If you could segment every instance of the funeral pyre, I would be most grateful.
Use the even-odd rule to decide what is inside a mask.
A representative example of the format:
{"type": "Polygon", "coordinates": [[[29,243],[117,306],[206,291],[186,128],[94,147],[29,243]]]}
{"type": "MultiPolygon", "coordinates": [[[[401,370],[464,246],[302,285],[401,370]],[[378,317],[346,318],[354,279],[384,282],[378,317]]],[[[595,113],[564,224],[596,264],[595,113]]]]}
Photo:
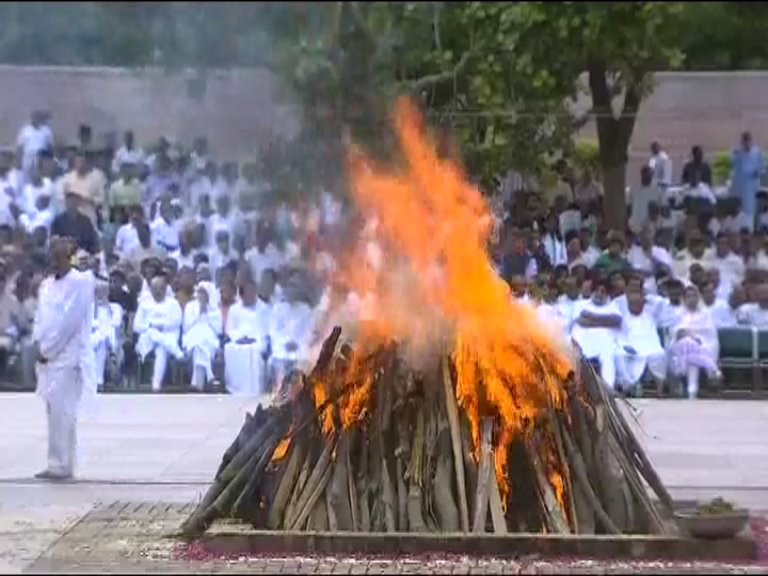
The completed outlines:
{"type": "MultiPolygon", "coordinates": [[[[455,159],[438,156],[415,109],[403,99],[395,107],[395,126],[402,154],[394,167],[382,167],[357,149],[350,152],[349,180],[359,210],[377,224],[348,256],[334,280],[360,297],[353,316],[329,314],[329,322],[345,326],[331,329],[312,371],[293,378],[289,400],[248,415],[240,433],[226,452],[211,487],[181,529],[188,538],[197,536],[218,519],[237,517],[260,529],[300,531],[429,532],[664,533],[668,530],[645,485],[671,510],[672,502],[614,398],[591,369],[556,336],[557,330],[541,324],[532,308],[515,302],[486,257],[491,220],[480,192],[468,182],[455,159]],[[375,236],[376,257],[371,259],[371,243],[375,236]]],[[[345,308],[336,302],[330,310],[345,308]]]]}

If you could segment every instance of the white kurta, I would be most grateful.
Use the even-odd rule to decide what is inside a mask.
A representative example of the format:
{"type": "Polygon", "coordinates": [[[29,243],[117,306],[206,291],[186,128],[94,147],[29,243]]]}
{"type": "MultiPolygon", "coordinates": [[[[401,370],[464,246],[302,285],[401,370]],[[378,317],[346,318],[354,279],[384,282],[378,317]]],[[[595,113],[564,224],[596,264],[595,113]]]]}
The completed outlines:
{"type": "Polygon", "coordinates": [[[182,358],[183,354],[179,345],[180,331],[182,320],[182,310],[177,300],[167,296],[159,303],[152,297],[140,299],[139,306],[134,321],[134,332],[139,335],[136,347],[136,351],[142,361],[153,351],[155,355],[152,383],[153,390],[159,390],[162,384],[169,354],[178,359],[182,358]]]}
{"type": "Polygon", "coordinates": [[[106,363],[109,353],[117,349],[117,334],[122,318],[122,310],[117,304],[103,303],[95,305],[92,314],[93,319],[91,328],[90,341],[94,354],[94,364],[95,376],[97,385],[103,385],[106,363]]]}
{"type": "Polygon", "coordinates": [[[268,348],[269,320],[271,311],[268,305],[259,300],[252,306],[246,306],[241,302],[234,304],[229,310],[226,322],[225,332],[230,341],[224,347],[225,369],[225,385],[231,395],[258,396],[263,393],[265,381],[265,361],[264,356],[268,348]],[[254,341],[245,343],[238,342],[245,337],[254,341]]]}
{"type": "Polygon", "coordinates": [[[275,391],[280,389],[285,377],[292,369],[302,366],[308,361],[314,328],[317,322],[317,316],[313,310],[308,304],[299,302],[279,302],[274,307],[270,325],[270,336],[272,348],[272,355],[270,359],[270,373],[275,391]],[[296,344],[296,349],[292,350],[287,349],[290,343],[296,344]]]}
{"type": "Polygon", "coordinates": [[[37,365],[37,392],[46,400],[48,419],[48,470],[59,475],[72,475],[75,464],[76,442],[76,419],[78,406],[92,399],[96,391],[93,361],[93,352],[90,342],[94,293],[94,276],[89,272],[71,271],[60,280],[50,276],[44,280],[39,289],[38,307],[33,330],[33,340],[38,342],[41,355],[48,361],[37,365]]]}
{"type": "Polygon", "coordinates": [[[656,378],[663,379],[666,374],[666,353],[661,344],[656,325],[650,312],[644,309],[640,314],[636,315],[627,310],[623,315],[622,330],[618,338],[619,349],[617,353],[617,373],[620,380],[623,384],[634,385],[638,383],[647,367],[656,378]]]}
{"type": "MultiPolygon", "coordinates": [[[[610,387],[614,386],[616,379],[616,368],[615,361],[618,344],[619,329],[599,327],[584,327],[575,322],[571,332],[572,339],[579,345],[585,358],[598,360],[601,367],[601,376],[610,387]]],[[[575,315],[576,321],[582,312],[605,316],[610,315],[621,316],[621,311],[615,302],[608,302],[600,307],[591,300],[583,300],[579,306],[575,315]]]]}
{"type": "MultiPolygon", "coordinates": [[[[182,344],[186,353],[192,356],[193,371],[203,370],[208,381],[213,380],[212,361],[220,345],[221,315],[218,309],[210,306],[205,312],[201,313],[200,304],[196,299],[187,304],[183,312],[183,329],[182,344]]],[[[193,373],[193,387],[199,388],[202,383],[193,373]]]]}

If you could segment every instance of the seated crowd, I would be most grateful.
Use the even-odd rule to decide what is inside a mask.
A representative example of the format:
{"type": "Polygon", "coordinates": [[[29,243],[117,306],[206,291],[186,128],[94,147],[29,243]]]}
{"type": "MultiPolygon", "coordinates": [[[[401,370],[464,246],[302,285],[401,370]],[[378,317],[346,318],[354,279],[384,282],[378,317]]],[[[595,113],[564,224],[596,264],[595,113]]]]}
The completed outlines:
{"type": "MultiPolygon", "coordinates": [[[[118,149],[93,150],[82,132],[79,147],[56,148],[44,115],[37,113],[19,135],[18,150],[0,152],[0,363],[0,381],[12,370],[30,387],[34,378],[29,342],[39,286],[47,267],[47,243],[52,235],[73,237],[78,245],[78,267],[91,269],[98,279],[92,338],[99,387],[151,384],[153,392],[172,384],[194,390],[225,389],[231,394],[257,395],[274,388],[294,367],[311,357],[328,324],[323,322],[331,294],[325,281],[336,266],[332,255],[359,221],[342,218],[342,205],[327,191],[315,195],[316,201],[290,205],[272,196],[256,165],[214,164],[202,137],[186,152],[163,139],[151,155],[140,149],[129,131],[118,149]]],[[[557,321],[564,339],[596,363],[607,384],[633,391],[648,376],[667,383],[685,385],[689,396],[696,397],[702,375],[712,382],[720,380],[718,328],[742,326],[768,329],[768,195],[754,191],[754,202],[741,189],[734,193],[711,190],[711,172],[698,146],[683,171],[683,186],[672,187],[671,162],[659,145],[654,143],[651,160],[642,170],[641,185],[628,191],[628,216],[624,230],[608,230],[603,219],[603,189],[587,169],[577,180],[565,161],[560,164],[562,178],[553,192],[502,189],[493,201],[498,225],[490,253],[513,296],[536,306],[544,319],[557,321]]],[[[751,142],[742,142],[745,158],[754,152],[751,142]]],[[[740,183],[735,152],[733,183],[740,183]]]]}
{"type": "MultiPolygon", "coordinates": [[[[652,162],[660,151],[657,143],[651,162],[642,168],[641,185],[628,191],[626,230],[609,230],[603,223],[603,191],[587,171],[580,183],[569,176],[573,170],[563,169],[565,187],[560,187],[552,203],[545,202],[544,194],[518,191],[497,202],[497,241],[494,252],[499,273],[508,281],[516,298],[531,302],[549,323],[559,326],[566,341],[577,344],[586,358],[596,363],[605,382],[626,392],[639,392],[644,379],[656,380],[659,387],[666,384],[672,393],[697,397],[702,378],[717,386],[722,376],[719,366],[720,331],[739,328],[768,331],[768,195],[756,186],[751,190],[734,190],[733,182],[716,193],[700,176],[712,177],[698,146],[683,172],[684,184],[676,188],[652,162]],[[744,211],[744,204],[752,204],[751,212],[744,211]],[[754,201],[741,198],[753,193],[754,201]]],[[[742,142],[743,149],[752,150],[750,141],[742,142]]],[[[665,169],[672,171],[668,158],[665,169]]]]}

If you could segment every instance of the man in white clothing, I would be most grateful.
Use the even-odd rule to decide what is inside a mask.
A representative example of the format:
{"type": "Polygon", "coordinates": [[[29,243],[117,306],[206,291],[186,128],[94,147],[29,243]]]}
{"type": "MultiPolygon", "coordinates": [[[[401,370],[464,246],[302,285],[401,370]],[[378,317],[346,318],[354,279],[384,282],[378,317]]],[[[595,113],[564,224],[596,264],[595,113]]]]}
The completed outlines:
{"type": "Polygon", "coordinates": [[[36,161],[37,155],[42,150],[51,148],[53,144],[53,135],[47,123],[47,114],[40,110],[32,112],[30,123],[24,126],[20,131],[17,137],[17,148],[22,160],[22,168],[27,175],[36,161]]]}
{"type": "Polygon", "coordinates": [[[37,391],[46,401],[48,424],[48,465],[44,471],[36,475],[37,479],[62,480],[72,478],[75,468],[77,411],[81,401],[96,390],[93,374],[93,356],[90,340],[94,291],[94,278],[90,272],[82,272],[72,269],[70,258],[75,247],[71,239],[53,237],[50,244],[51,267],[53,274],[44,280],[39,290],[39,302],[33,330],[33,345],[37,361],[37,391]]]}
{"type": "Polygon", "coordinates": [[[225,369],[225,385],[230,394],[245,396],[260,396],[264,391],[266,366],[265,362],[269,347],[269,329],[270,307],[258,298],[257,285],[248,273],[243,273],[240,280],[241,300],[230,308],[225,322],[225,334],[228,340],[224,347],[225,369]]]}
{"type": "Polygon", "coordinates": [[[134,321],[134,332],[139,336],[135,350],[143,362],[150,353],[154,352],[154,362],[151,386],[154,392],[160,391],[165,374],[169,354],[177,359],[181,359],[183,354],[179,344],[182,321],[182,310],[178,302],[173,296],[168,294],[168,288],[165,277],[157,274],[152,280],[150,286],[151,298],[140,299],[138,308],[134,321]]]}
{"type": "Polygon", "coordinates": [[[672,184],[673,172],[673,166],[671,160],[659,141],[654,140],[651,145],[651,157],[649,161],[649,167],[653,170],[655,182],[659,188],[666,189],[672,184]]]}

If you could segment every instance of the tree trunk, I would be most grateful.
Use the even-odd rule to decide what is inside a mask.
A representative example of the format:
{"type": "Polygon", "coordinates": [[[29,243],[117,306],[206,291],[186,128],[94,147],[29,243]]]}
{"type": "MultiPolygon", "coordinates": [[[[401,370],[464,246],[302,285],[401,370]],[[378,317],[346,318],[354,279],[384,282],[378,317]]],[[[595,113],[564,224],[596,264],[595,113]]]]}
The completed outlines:
{"type": "Polygon", "coordinates": [[[611,230],[618,230],[622,232],[626,229],[626,218],[627,206],[625,193],[626,183],[626,163],[612,166],[602,166],[604,190],[603,209],[603,217],[605,222],[611,230]]]}

